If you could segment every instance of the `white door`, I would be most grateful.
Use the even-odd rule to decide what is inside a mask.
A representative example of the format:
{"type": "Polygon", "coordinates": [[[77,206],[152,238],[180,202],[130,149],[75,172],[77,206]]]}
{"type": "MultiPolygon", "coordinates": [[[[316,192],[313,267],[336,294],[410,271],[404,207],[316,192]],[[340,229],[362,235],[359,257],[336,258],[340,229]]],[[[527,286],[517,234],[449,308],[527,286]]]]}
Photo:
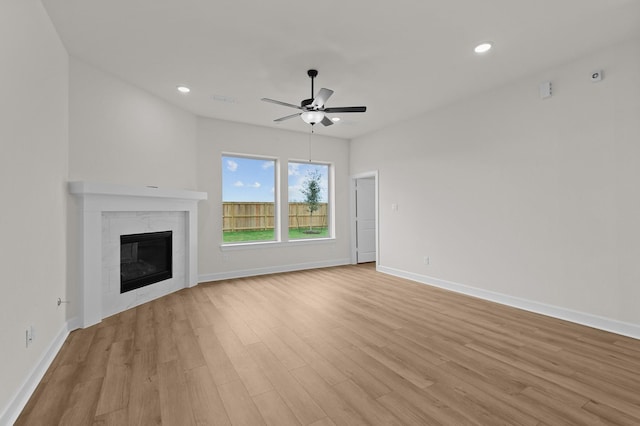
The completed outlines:
{"type": "Polygon", "coordinates": [[[356,243],[357,263],[373,262],[376,261],[376,233],[375,200],[375,178],[372,177],[356,179],[356,243]]]}

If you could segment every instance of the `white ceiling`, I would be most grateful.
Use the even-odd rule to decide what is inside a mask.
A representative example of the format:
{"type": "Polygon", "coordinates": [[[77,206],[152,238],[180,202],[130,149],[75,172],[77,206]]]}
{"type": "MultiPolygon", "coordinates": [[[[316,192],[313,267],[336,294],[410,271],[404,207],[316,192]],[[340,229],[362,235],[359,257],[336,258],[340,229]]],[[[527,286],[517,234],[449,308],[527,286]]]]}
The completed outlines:
{"type": "Polygon", "coordinates": [[[640,0],[340,0],[309,1],[279,0],[42,0],[70,54],[187,110],[201,116],[306,132],[310,127],[297,118],[277,124],[271,120],[297,112],[292,109],[259,101],[263,96],[295,104],[310,96],[310,81],[305,72],[311,67],[320,70],[314,88],[326,87],[336,91],[326,106],[367,105],[365,114],[342,114],[343,121],[330,127],[315,126],[317,133],[350,139],[460,99],[568,61],[623,40],[640,37],[640,0]],[[482,57],[471,50],[478,42],[492,40],[496,48],[482,57]],[[188,85],[193,92],[182,96],[175,89],[178,84],[188,85]]]}

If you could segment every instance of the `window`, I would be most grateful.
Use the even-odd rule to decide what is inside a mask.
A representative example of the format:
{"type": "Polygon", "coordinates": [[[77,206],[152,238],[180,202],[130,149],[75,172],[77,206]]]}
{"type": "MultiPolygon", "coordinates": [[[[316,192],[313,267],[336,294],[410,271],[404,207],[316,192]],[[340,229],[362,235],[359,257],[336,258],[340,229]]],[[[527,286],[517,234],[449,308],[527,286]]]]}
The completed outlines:
{"type": "Polygon", "coordinates": [[[330,210],[329,201],[330,197],[329,190],[329,165],[325,164],[288,162],[288,190],[289,212],[289,240],[317,238],[326,238],[331,236],[329,230],[330,210]]]}
{"type": "Polygon", "coordinates": [[[237,243],[276,240],[276,222],[275,218],[276,208],[276,161],[271,159],[242,157],[234,156],[222,156],[222,190],[223,212],[223,243],[237,243]]]}

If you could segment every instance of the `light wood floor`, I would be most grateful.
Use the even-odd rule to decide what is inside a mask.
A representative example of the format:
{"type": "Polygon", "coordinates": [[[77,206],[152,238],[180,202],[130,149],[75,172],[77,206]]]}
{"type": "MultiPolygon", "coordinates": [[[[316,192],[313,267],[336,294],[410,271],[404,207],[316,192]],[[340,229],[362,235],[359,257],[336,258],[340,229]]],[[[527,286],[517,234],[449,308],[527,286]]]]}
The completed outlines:
{"type": "Polygon", "coordinates": [[[261,425],[323,425],[393,424],[446,425],[640,425],[640,341],[459,295],[377,273],[369,264],[290,273],[204,284],[172,294],[109,318],[96,326],[72,332],[16,424],[20,425],[179,425],[206,424],[261,425]]]}

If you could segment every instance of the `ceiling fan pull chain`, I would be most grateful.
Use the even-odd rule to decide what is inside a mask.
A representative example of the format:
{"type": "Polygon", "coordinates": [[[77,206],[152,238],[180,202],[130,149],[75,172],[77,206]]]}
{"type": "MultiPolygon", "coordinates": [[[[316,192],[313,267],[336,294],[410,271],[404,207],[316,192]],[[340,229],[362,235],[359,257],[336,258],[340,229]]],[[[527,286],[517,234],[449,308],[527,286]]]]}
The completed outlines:
{"type": "Polygon", "coordinates": [[[308,152],[308,156],[310,164],[312,160],[311,153],[312,136],[314,132],[314,129],[312,124],[311,127],[311,131],[309,135],[308,152]]]}

